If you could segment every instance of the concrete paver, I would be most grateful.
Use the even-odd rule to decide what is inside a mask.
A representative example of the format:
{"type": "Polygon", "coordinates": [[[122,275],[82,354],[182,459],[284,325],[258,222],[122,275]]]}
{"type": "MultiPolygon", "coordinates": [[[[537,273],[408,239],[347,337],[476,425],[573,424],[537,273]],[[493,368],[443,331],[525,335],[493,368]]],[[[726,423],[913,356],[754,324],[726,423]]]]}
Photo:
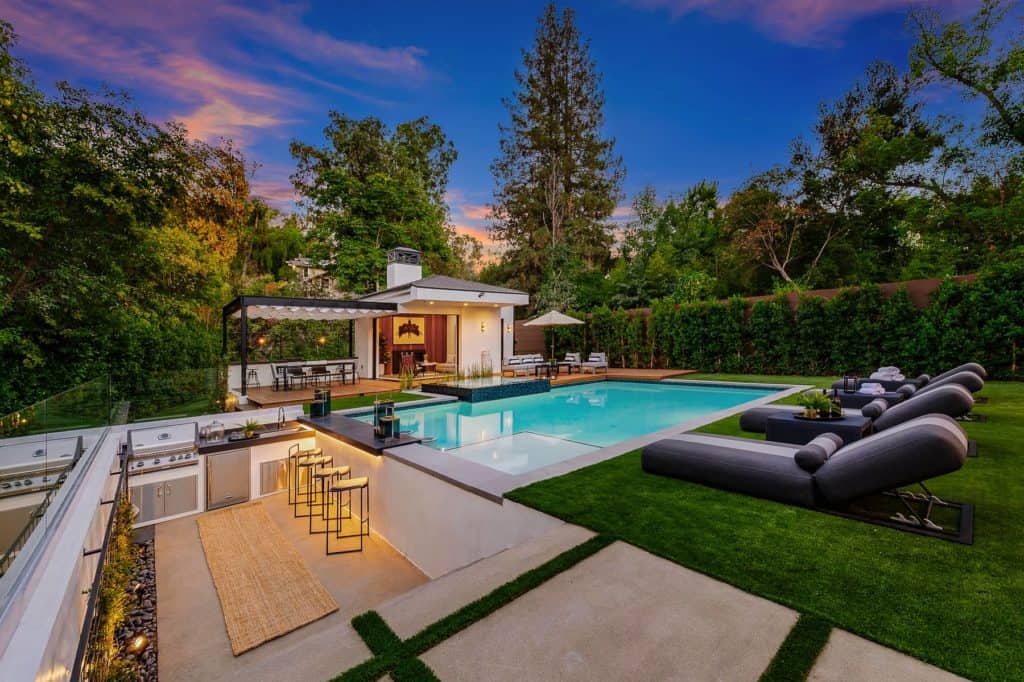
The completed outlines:
{"type": "Polygon", "coordinates": [[[593,532],[578,526],[565,524],[540,537],[481,560],[414,589],[380,606],[377,611],[402,639],[413,636],[422,629],[515,578],[594,536],[593,532]]]}
{"type": "Polygon", "coordinates": [[[583,680],[614,679],[757,680],[796,621],[799,614],[621,542],[613,544],[424,654],[421,658],[444,680],[583,680]]]}
{"type": "Polygon", "coordinates": [[[906,655],[839,629],[833,629],[829,639],[807,679],[811,682],[949,682],[965,679],[906,655]]]}

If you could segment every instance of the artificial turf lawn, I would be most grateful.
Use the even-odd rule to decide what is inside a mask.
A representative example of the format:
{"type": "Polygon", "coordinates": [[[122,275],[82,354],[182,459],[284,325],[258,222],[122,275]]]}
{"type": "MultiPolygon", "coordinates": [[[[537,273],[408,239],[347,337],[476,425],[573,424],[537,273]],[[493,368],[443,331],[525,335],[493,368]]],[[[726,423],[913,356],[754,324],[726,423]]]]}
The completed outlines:
{"type": "MultiPolygon", "coordinates": [[[[558,517],[626,541],[674,561],[949,670],[979,680],[1024,679],[1024,572],[1021,568],[1024,551],[1024,383],[988,382],[982,393],[990,401],[977,409],[990,418],[986,422],[963,425],[979,445],[979,459],[969,459],[961,471],[932,481],[928,486],[942,498],[975,503],[974,544],[970,546],[926,537],[641,472],[639,450],[557,478],[545,480],[507,494],[509,498],[558,517]]],[[[824,378],[699,375],[694,378],[828,384],[824,378]]],[[[736,415],[701,429],[706,432],[751,436],[740,431],[736,415]]]]}
{"type": "MultiPolygon", "coordinates": [[[[382,399],[392,400],[397,403],[409,402],[428,399],[428,396],[412,393],[397,392],[393,393],[364,395],[332,398],[331,403],[331,411],[373,406],[375,400],[382,399]]],[[[309,404],[303,404],[303,413],[309,414],[309,404]]]]}

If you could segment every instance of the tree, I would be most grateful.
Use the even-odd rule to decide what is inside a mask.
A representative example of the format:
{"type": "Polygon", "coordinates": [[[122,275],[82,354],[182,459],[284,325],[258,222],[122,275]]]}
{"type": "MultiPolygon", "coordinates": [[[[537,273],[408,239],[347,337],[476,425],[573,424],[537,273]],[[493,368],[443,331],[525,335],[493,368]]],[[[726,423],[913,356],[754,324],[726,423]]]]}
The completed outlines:
{"type": "Polygon", "coordinates": [[[1017,3],[1004,0],[983,0],[981,7],[967,23],[956,19],[945,24],[936,10],[921,8],[910,13],[910,24],[917,41],[911,52],[911,74],[922,83],[938,81],[961,88],[967,98],[980,98],[986,103],[987,113],[982,122],[985,143],[996,145],[1011,145],[1017,149],[1024,144],[1024,92],[1021,87],[1024,82],[1024,49],[1019,32],[1011,35],[1004,45],[997,46],[995,36],[1017,3]]]}
{"type": "Polygon", "coordinates": [[[421,118],[398,125],[393,132],[375,116],[357,120],[332,110],[326,130],[327,146],[319,147],[293,140],[290,151],[299,164],[292,178],[308,212],[313,257],[333,259],[333,272],[341,288],[355,292],[371,292],[382,282],[388,250],[400,245],[422,250],[426,264],[433,272],[446,273],[459,268],[450,243],[454,236],[444,199],[449,169],[458,154],[439,126],[421,118]]]}
{"type": "Polygon", "coordinates": [[[588,269],[607,263],[613,235],[607,221],[621,196],[620,186],[624,173],[621,159],[614,152],[614,139],[602,137],[604,96],[596,66],[585,41],[576,27],[573,10],[565,9],[560,15],[550,3],[539,20],[532,50],[523,52],[523,68],[515,72],[516,90],[504,103],[511,120],[501,126],[500,155],[490,166],[496,182],[492,230],[494,238],[508,245],[504,256],[512,265],[514,286],[535,292],[552,268],[552,252],[564,244],[572,260],[580,260],[588,269]]]}
{"type": "Polygon", "coordinates": [[[733,194],[724,210],[726,223],[730,231],[733,245],[738,251],[745,253],[765,267],[773,271],[786,283],[793,284],[795,279],[792,271],[797,254],[797,240],[806,224],[806,213],[790,201],[786,194],[788,184],[792,179],[792,173],[784,170],[775,170],[756,176],[742,188],[733,194]]]}

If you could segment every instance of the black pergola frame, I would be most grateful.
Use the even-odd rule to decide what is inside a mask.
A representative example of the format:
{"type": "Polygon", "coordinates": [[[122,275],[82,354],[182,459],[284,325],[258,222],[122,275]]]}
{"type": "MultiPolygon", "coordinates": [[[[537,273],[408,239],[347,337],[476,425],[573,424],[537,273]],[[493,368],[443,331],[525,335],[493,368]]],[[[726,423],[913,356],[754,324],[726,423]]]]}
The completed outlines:
{"type": "MultiPolygon", "coordinates": [[[[378,311],[383,315],[397,313],[398,303],[355,300],[345,300],[263,296],[242,296],[237,297],[222,308],[222,355],[226,357],[228,346],[228,318],[239,312],[240,319],[239,342],[239,352],[241,364],[241,396],[247,395],[248,346],[248,320],[247,307],[252,306],[276,306],[280,307],[320,309],[327,308],[378,311]]],[[[290,318],[281,319],[320,319],[315,317],[305,318],[290,318]]],[[[350,349],[355,349],[350,335],[350,349]]],[[[260,319],[273,319],[262,315],[260,319]]],[[[346,318],[354,322],[356,318],[346,318]]],[[[377,353],[374,347],[370,352],[377,353]]]]}

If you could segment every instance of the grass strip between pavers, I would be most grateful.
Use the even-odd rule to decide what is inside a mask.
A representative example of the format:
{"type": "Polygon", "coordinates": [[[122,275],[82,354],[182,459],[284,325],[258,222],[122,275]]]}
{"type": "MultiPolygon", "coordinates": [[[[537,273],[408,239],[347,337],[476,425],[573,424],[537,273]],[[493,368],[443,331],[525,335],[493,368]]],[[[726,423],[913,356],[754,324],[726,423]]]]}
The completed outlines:
{"type": "Polygon", "coordinates": [[[390,627],[376,611],[369,611],[353,618],[351,624],[373,654],[379,656],[398,649],[402,646],[402,640],[390,627]]]}
{"type": "Polygon", "coordinates": [[[427,665],[423,661],[415,657],[404,659],[392,669],[390,676],[394,682],[439,682],[439,679],[427,665]]]}
{"type": "Polygon", "coordinates": [[[404,643],[376,611],[369,611],[354,618],[351,624],[375,656],[333,679],[338,682],[356,682],[376,680],[389,673],[396,682],[437,679],[427,665],[416,657],[513,601],[533,589],[611,544],[616,539],[609,535],[597,535],[517,577],[425,628],[404,643]]]}
{"type": "Polygon", "coordinates": [[[802,614],[776,653],[771,663],[760,678],[760,682],[803,682],[807,677],[817,658],[825,646],[832,630],[832,624],[814,616],[802,614]]]}

